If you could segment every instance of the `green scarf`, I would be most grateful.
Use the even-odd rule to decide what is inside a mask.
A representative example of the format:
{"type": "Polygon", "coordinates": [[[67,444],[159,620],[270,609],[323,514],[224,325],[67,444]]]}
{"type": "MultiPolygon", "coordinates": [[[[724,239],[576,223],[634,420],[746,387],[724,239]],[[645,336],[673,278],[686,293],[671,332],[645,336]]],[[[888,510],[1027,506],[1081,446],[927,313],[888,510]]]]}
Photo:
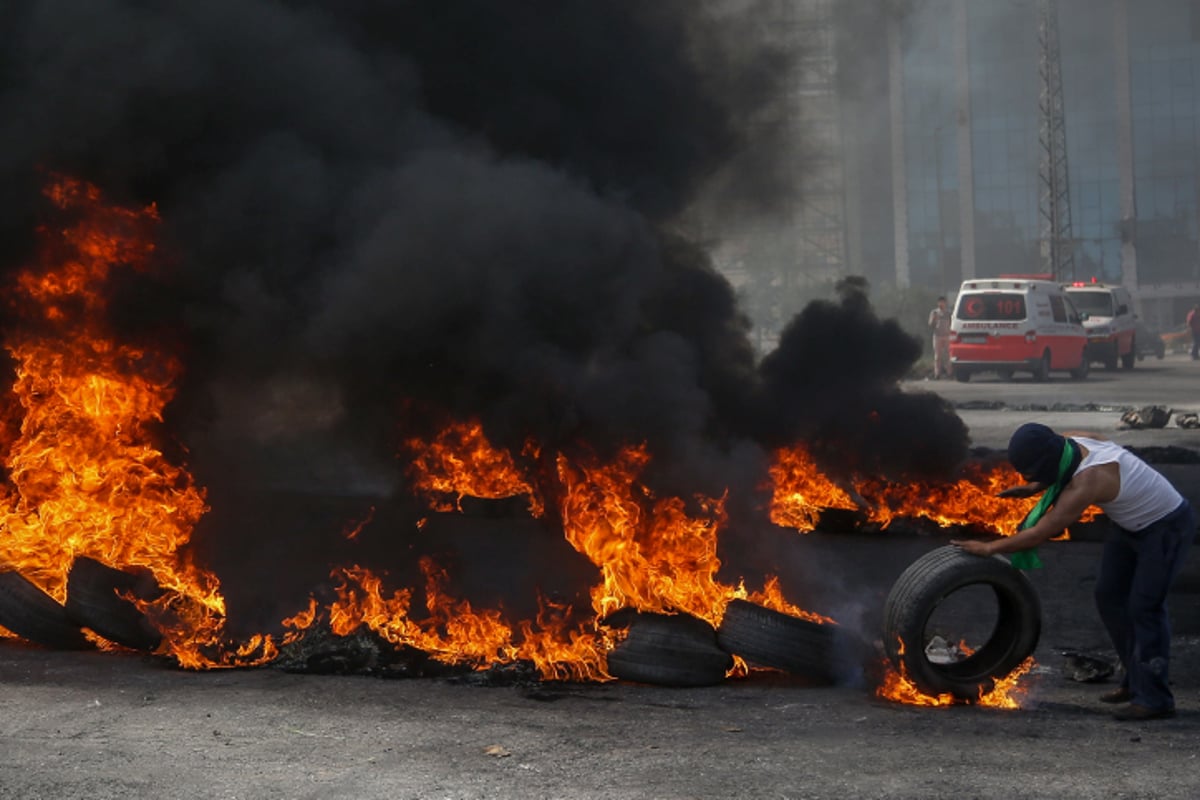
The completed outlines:
{"type": "MultiPolygon", "coordinates": [[[[1055,482],[1046,489],[1038,503],[1027,515],[1018,527],[1018,531],[1034,526],[1054,504],[1070,479],[1070,470],[1075,454],[1075,445],[1070,439],[1066,439],[1059,465],[1055,482]]],[[[1010,557],[1010,564],[1015,568],[1025,570],[1041,568],[1044,566],[1037,553],[1036,547],[1014,552],[1010,557]]]]}

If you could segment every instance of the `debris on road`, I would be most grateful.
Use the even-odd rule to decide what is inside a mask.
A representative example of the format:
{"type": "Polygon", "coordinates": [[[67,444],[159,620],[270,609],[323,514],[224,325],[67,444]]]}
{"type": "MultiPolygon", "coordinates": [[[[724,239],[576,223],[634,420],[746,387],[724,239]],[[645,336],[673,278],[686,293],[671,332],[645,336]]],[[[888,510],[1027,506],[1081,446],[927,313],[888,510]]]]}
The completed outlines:
{"type": "Polygon", "coordinates": [[[1121,417],[1121,427],[1137,429],[1152,428],[1164,428],[1172,416],[1172,410],[1162,406],[1152,405],[1142,407],[1138,409],[1131,409],[1123,413],[1121,417]]]}
{"type": "Polygon", "coordinates": [[[1065,658],[1064,667],[1064,674],[1073,681],[1085,683],[1102,682],[1111,677],[1115,669],[1112,663],[1099,658],[1071,651],[1063,652],[1065,658]]]}

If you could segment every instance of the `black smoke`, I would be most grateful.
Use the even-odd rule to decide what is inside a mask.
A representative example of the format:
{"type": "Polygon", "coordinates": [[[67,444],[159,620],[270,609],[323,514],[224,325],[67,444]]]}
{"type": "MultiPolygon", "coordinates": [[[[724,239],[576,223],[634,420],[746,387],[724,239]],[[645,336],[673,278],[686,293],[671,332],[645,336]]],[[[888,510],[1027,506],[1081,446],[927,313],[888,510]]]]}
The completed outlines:
{"type": "MultiPolygon", "coordinates": [[[[792,322],[777,353],[757,365],[732,288],[700,247],[672,227],[707,180],[738,157],[763,166],[772,160],[745,124],[784,96],[790,53],[751,35],[773,3],[615,0],[350,0],[338,4],[293,0],[5,0],[0,47],[0,260],[8,270],[24,265],[43,214],[38,191],[49,170],[86,178],[118,202],[157,203],[163,221],[158,269],[120,282],[111,306],[123,335],[176,351],[187,368],[165,423],[200,483],[219,493],[244,488],[345,494],[402,492],[398,444],[409,433],[432,433],[450,419],[480,418],[495,441],[516,448],[532,435],[549,451],[584,447],[605,454],[626,443],[647,442],[655,456],[653,479],[670,492],[751,497],[762,481],[766,447],[811,438],[821,458],[866,471],[932,474],[949,470],[965,455],[966,431],[941,401],[894,390],[920,349],[893,324],[877,320],[862,296],[813,305],[792,322]]],[[[744,179],[729,185],[762,205],[779,187],[744,179]]]]}

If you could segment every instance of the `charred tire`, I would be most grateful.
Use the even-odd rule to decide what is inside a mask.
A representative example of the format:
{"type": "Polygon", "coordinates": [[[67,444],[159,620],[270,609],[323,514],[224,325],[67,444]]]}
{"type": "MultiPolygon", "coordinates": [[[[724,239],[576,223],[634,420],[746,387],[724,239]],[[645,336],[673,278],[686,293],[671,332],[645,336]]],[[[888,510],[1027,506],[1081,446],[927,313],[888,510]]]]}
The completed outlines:
{"type": "Polygon", "coordinates": [[[686,614],[667,615],[663,614],[639,613],[629,617],[627,637],[607,654],[608,673],[618,679],[635,682],[678,687],[711,686],[722,682],[733,663],[731,656],[717,646],[715,630],[707,622],[686,614]]]}
{"type": "Polygon", "coordinates": [[[15,571],[0,572],[0,626],[25,639],[49,648],[69,650],[89,649],[93,646],[83,633],[79,625],[70,618],[63,606],[45,592],[15,571]]]}
{"type": "Polygon", "coordinates": [[[898,669],[902,668],[918,688],[930,695],[949,693],[963,699],[972,700],[991,690],[996,679],[1003,678],[1034,652],[1040,636],[1041,606],[1036,590],[1026,576],[1001,557],[976,557],[954,546],[945,546],[930,552],[909,566],[895,583],[885,604],[883,641],[888,657],[898,669]],[[973,585],[986,585],[994,591],[998,607],[998,614],[994,629],[983,646],[967,658],[950,664],[935,664],[926,657],[926,625],[939,604],[957,591],[973,585]]]}
{"type": "Polygon", "coordinates": [[[828,682],[832,682],[856,670],[856,646],[851,637],[834,624],[819,624],[776,611],[744,600],[733,600],[728,605],[723,619],[717,631],[717,642],[724,649],[756,665],[774,668],[828,682]]]}
{"type": "Polygon", "coordinates": [[[133,603],[120,595],[126,593],[141,595],[147,594],[147,580],[113,568],[87,557],[76,557],[69,572],[66,611],[74,621],[110,641],[135,650],[153,651],[161,642],[162,636],[133,603]]]}
{"type": "Polygon", "coordinates": [[[1071,377],[1075,380],[1083,380],[1087,378],[1090,372],[1090,361],[1085,351],[1081,356],[1081,362],[1079,367],[1070,371],[1071,377]]]}

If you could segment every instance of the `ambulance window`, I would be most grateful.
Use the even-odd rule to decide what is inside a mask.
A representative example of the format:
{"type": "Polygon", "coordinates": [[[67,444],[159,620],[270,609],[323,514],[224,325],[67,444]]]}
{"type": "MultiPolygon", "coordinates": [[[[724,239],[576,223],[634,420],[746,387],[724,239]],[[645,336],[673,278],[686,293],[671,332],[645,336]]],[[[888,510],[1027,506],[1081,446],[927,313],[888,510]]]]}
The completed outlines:
{"type": "Polygon", "coordinates": [[[960,320],[983,321],[1006,321],[1023,320],[1026,316],[1026,308],[1024,295],[1019,293],[990,292],[978,294],[964,294],[960,296],[955,316],[960,320]]]}
{"type": "Polygon", "coordinates": [[[1095,290],[1071,291],[1073,303],[1078,310],[1094,316],[1110,317],[1114,315],[1112,295],[1108,289],[1095,290]]]}
{"type": "Polygon", "coordinates": [[[1051,295],[1049,298],[1053,315],[1054,322],[1067,322],[1068,319],[1064,301],[1061,296],[1051,295]]]}

